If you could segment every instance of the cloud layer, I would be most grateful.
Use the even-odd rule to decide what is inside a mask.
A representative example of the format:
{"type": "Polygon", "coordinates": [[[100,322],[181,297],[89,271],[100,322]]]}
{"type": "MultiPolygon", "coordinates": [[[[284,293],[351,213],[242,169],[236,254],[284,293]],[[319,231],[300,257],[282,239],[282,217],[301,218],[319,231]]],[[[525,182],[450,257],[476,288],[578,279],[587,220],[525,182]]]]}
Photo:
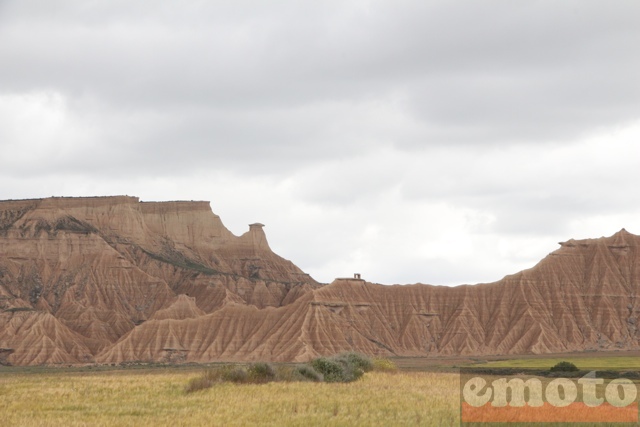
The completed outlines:
{"type": "Polygon", "coordinates": [[[55,2],[0,1],[0,199],[71,195],[133,194],[147,200],[207,199],[235,233],[243,232],[247,222],[264,221],[273,247],[324,282],[359,270],[367,279],[387,283],[421,282],[452,284],[493,280],[529,266],[554,248],[557,240],[610,234],[623,227],[640,233],[640,201],[634,184],[639,182],[640,76],[640,4],[634,1],[507,2],[391,1],[262,2],[136,1],[55,2]]]}

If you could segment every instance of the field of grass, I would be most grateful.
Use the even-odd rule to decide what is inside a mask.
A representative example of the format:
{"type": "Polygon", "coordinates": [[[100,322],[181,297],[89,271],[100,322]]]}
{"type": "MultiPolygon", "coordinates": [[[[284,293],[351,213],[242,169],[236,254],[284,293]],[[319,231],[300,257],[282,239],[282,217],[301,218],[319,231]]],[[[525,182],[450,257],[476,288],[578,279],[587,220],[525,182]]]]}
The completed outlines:
{"type": "Polygon", "coordinates": [[[501,368],[517,368],[548,369],[562,361],[567,361],[573,363],[581,370],[595,370],[604,369],[613,370],[640,369],[640,357],[634,356],[619,356],[595,357],[557,356],[559,357],[541,358],[529,358],[491,361],[481,364],[472,365],[478,367],[501,368]]]}
{"type": "Polygon", "coordinates": [[[458,375],[452,373],[402,372],[391,373],[369,372],[360,380],[350,383],[275,382],[266,384],[242,384],[220,383],[207,390],[186,394],[184,389],[189,380],[202,374],[201,370],[165,370],[93,372],[0,372],[0,411],[3,426],[195,426],[203,425],[242,426],[250,425],[293,426],[328,425],[334,426],[415,425],[453,426],[459,424],[458,375]]]}
{"type": "Polygon", "coordinates": [[[561,361],[573,362],[582,370],[613,370],[640,369],[640,356],[569,354],[565,355],[537,356],[488,361],[461,358],[451,359],[402,358],[395,360],[405,371],[391,372],[368,372],[359,380],[349,383],[279,382],[256,384],[215,383],[211,388],[189,393],[184,390],[192,379],[202,377],[204,371],[216,366],[134,367],[121,368],[105,367],[82,368],[0,367],[0,426],[198,426],[202,425],[239,426],[263,425],[268,426],[368,426],[372,425],[401,426],[407,425],[450,426],[459,425],[459,377],[456,367],[547,369],[561,361]]]}

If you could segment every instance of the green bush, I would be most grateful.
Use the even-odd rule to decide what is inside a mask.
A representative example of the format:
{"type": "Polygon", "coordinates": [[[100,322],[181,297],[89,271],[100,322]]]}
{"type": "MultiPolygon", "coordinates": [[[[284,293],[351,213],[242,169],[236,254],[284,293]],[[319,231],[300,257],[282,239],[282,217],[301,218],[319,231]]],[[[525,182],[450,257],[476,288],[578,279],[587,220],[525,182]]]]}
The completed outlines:
{"type": "Polygon", "coordinates": [[[311,362],[311,366],[314,370],[323,375],[324,381],[329,382],[349,382],[354,381],[362,377],[365,371],[369,371],[373,369],[373,364],[369,358],[363,355],[356,353],[344,353],[329,358],[323,357],[316,359],[311,362]]]}
{"type": "Polygon", "coordinates": [[[300,378],[304,381],[322,382],[324,379],[323,375],[315,370],[312,366],[306,365],[299,365],[295,371],[300,378]]]}
{"type": "Polygon", "coordinates": [[[373,370],[374,366],[372,360],[367,356],[359,353],[353,352],[338,354],[336,358],[340,360],[345,360],[348,364],[360,369],[364,372],[368,372],[373,370]]]}
{"type": "Polygon", "coordinates": [[[342,377],[341,381],[345,382],[349,382],[354,381],[358,379],[364,375],[364,370],[359,367],[358,364],[354,363],[354,360],[344,353],[340,355],[335,355],[332,359],[342,365],[342,377]]]}
{"type": "Polygon", "coordinates": [[[239,367],[222,372],[221,380],[225,381],[237,383],[247,383],[249,375],[246,369],[239,367]]]}
{"type": "Polygon", "coordinates": [[[265,383],[276,380],[276,373],[273,367],[269,363],[259,362],[251,365],[248,369],[248,378],[249,382],[258,383],[265,383]]]}
{"type": "Polygon", "coordinates": [[[564,361],[558,363],[552,367],[550,369],[551,372],[574,372],[579,371],[578,367],[574,364],[570,362],[564,361]]]}
{"type": "Polygon", "coordinates": [[[279,366],[275,367],[268,363],[260,362],[253,363],[246,368],[240,366],[228,365],[216,366],[205,371],[200,377],[191,379],[185,387],[185,392],[188,393],[212,387],[216,383],[224,382],[243,383],[255,383],[260,384],[275,381],[349,382],[357,380],[367,372],[373,370],[393,370],[397,369],[393,363],[385,359],[372,360],[368,357],[358,353],[351,352],[329,357],[320,357],[307,364],[295,366],[279,366]]]}
{"type": "Polygon", "coordinates": [[[327,382],[345,382],[344,368],[342,364],[335,360],[330,358],[323,357],[315,359],[311,362],[311,366],[314,370],[323,375],[324,380],[327,382]]]}

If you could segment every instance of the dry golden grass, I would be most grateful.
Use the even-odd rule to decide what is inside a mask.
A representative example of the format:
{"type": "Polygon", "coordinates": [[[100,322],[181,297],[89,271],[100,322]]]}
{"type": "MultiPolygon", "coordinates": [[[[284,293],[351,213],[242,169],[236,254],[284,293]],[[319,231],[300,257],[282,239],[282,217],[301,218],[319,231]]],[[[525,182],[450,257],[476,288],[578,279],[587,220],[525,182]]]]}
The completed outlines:
{"type": "Polygon", "coordinates": [[[459,424],[459,380],[457,374],[417,372],[380,373],[373,371],[354,383],[297,383],[239,384],[220,383],[207,390],[186,394],[184,388],[190,379],[200,376],[202,372],[157,371],[127,372],[76,373],[70,372],[0,374],[0,412],[3,426],[192,426],[204,425],[235,426],[257,425],[288,426],[329,425],[333,426],[414,425],[450,426],[459,424]]]}

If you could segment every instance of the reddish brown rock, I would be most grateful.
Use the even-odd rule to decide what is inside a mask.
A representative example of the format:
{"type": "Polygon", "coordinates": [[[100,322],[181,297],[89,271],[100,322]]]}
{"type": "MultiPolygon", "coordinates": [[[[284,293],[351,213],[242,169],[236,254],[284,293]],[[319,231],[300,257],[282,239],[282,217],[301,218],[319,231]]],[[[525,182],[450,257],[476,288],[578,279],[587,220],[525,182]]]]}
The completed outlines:
{"type": "MultiPolygon", "coordinates": [[[[0,347],[16,351],[3,351],[3,360],[13,364],[75,363],[93,359],[96,354],[111,346],[135,327],[151,319],[188,318],[216,311],[228,304],[252,304],[260,308],[288,303],[302,295],[298,290],[319,287],[318,283],[291,263],[271,252],[261,226],[252,225],[247,233],[239,237],[234,236],[211,211],[208,202],[178,202],[142,203],[135,197],[120,196],[89,198],[59,198],[0,202],[0,309],[7,313],[21,311],[35,318],[47,313],[50,328],[73,332],[69,339],[87,350],[86,354],[76,354],[56,347],[56,341],[47,342],[36,358],[21,351],[25,338],[10,328],[7,314],[0,318],[0,347]]],[[[39,335],[32,331],[29,340],[39,335]]]]}
{"type": "Polygon", "coordinates": [[[261,224],[252,224],[248,232],[238,237],[228,231],[206,202],[141,203],[137,198],[124,196],[100,198],[62,198],[0,202],[0,364],[117,363],[135,361],[176,362],[206,362],[216,360],[304,361],[316,356],[354,350],[370,354],[413,356],[519,354],[592,350],[639,349],[640,238],[623,230],[608,238],[568,241],[531,269],[506,277],[495,283],[451,288],[425,285],[385,286],[352,279],[340,279],[323,287],[291,263],[271,252],[261,224]]]}

